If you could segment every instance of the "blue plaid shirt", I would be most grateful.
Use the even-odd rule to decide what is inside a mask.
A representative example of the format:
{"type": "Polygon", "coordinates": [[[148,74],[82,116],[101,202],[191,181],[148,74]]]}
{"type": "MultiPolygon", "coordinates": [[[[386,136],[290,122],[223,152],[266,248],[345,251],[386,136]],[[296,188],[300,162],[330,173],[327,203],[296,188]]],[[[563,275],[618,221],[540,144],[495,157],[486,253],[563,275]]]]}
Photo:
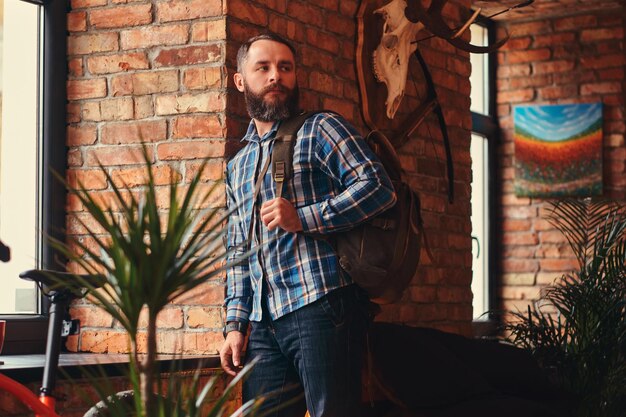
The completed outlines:
{"type": "MultiPolygon", "coordinates": [[[[351,284],[351,278],[342,272],[332,247],[325,241],[306,233],[325,234],[347,230],[392,206],[396,202],[393,187],[382,165],[357,131],[340,116],[330,113],[318,113],[307,119],[297,135],[293,158],[293,176],[284,186],[283,196],[294,205],[303,227],[303,232],[295,233],[287,232],[278,227],[271,231],[263,225],[257,213],[264,202],[275,198],[275,189],[270,168],[264,178],[256,205],[255,240],[268,243],[263,245],[245,261],[227,271],[226,321],[260,321],[262,316],[261,301],[264,280],[268,311],[273,320],[317,300],[332,290],[351,284]]],[[[233,262],[246,251],[246,242],[252,216],[254,187],[257,173],[270,156],[279,121],[261,139],[252,120],[243,139],[248,144],[228,163],[226,186],[228,208],[233,211],[228,221],[228,248],[232,251],[228,262],[233,262]]]]}

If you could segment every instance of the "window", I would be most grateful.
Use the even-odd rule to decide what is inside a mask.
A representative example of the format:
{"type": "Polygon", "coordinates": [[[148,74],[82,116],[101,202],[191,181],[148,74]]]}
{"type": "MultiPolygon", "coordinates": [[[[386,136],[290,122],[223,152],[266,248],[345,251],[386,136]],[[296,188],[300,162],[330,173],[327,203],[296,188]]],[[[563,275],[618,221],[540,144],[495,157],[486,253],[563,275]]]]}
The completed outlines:
{"type": "MultiPolygon", "coordinates": [[[[63,239],[62,231],[65,219],[65,188],[54,178],[53,171],[63,175],[66,162],[65,138],[66,112],[66,23],[67,3],[62,0],[0,0],[0,114],[0,239],[11,248],[11,262],[0,264],[0,314],[12,321],[21,318],[32,319],[46,310],[35,287],[16,277],[24,269],[58,266],[54,252],[41,236],[49,235],[63,239]]],[[[7,343],[9,338],[11,323],[7,328],[7,343]]]]}
{"type": "Polygon", "coordinates": [[[0,111],[1,115],[0,134],[0,239],[11,248],[11,262],[0,264],[2,279],[2,290],[0,294],[0,313],[36,313],[38,308],[35,286],[18,278],[19,272],[36,267],[40,254],[40,244],[37,232],[40,228],[37,189],[39,169],[38,162],[38,95],[39,89],[38,72],[38,46],[39,6],[20,1],[0,0],[1,8],[0,22],[1,28],[0,37],[0,111]]]}
{"type": "MultiPolygon", "coordinates": [[[[495,168],[494,145],[498,128],[495,122],[495,106],[493,81],[494,67],[489,54],[470,54],[472,72],[470,77],[471,89],[471,106],[473,127],[470,150],[472,162],[471,207],[473,270],[472,282],[473,302],[473,316],[475,321],[487,321],[492,318],[486,313],[494,308],[495,290],[493,259],[493,225],[491,220],[496,212],[493,208],[494,200],[495,168]]],[[[489,46],[490,38],[489,26],[485,24],[474,24],[470,27],[472,45],[489,46]]]]}

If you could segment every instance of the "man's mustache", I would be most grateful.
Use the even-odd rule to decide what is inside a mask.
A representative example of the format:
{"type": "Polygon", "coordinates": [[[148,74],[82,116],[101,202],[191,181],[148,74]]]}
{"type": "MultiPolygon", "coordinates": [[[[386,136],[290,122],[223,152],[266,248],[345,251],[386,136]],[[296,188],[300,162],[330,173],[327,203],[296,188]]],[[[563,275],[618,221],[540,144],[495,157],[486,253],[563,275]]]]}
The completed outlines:
{"type": "Polygon", "coordinates": [[[271,91],[278,91],[289,94],[292,90],[282,85],[277,83],[273,83],[268,86],[262,90],[261,95],[265,95],[267,93],[271,91]]]}

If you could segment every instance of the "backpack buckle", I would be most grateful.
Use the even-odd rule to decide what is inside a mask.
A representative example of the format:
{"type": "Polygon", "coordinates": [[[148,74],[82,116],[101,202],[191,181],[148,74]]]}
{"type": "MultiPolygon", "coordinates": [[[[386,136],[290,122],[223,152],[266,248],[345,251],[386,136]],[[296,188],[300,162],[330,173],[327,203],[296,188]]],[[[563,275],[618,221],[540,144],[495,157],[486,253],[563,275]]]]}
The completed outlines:
{"type": "Polygon", "coordinates": [[[284,182],[285,176],[285,162],[276,162],[275,166],[274,177],[274,181],[280,183],[284,182]]]}

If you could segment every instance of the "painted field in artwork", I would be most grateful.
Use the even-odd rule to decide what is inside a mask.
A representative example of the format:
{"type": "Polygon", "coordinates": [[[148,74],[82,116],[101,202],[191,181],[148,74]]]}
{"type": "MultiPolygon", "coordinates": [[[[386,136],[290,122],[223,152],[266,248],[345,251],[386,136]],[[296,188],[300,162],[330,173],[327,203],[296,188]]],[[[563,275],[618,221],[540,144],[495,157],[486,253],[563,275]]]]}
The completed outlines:
{"type": "Polygon", "coordinates": [[[515,164],[515,191],[517,196],[538,197],[552,197],[600,195],[602,191],[602,103],[585,104],[530,106],[520,106],[515,108],[514,120],[515,164]]]}

